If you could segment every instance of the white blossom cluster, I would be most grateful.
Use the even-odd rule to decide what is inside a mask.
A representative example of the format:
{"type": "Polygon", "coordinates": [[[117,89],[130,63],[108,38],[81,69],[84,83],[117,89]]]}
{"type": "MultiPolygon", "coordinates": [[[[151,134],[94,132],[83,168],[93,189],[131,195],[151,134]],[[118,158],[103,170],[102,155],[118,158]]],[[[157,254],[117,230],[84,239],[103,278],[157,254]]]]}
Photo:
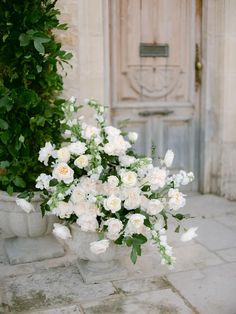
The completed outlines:
{"type": "MultiPolygon", "coordinates": [[[[178,190],[178,186],[187,184],[193,180],[193,174],[182,171],[174,175],[170,175],[170,170],[174,157],[173,152],[169,149],[159,165],[153,165],[151,157],[139,158],[135,153],[132,147],[133,143],[139,138],[137,133],[131,132],[126,135],[119,128],[105,125],[104,107],[92,99],[85,102],[95,110],[96,126],[85,123],[83,117],[75,118],[76,100],[72,98],[64,104],[65,119],[61,122],[64,129],[63,134],[65,141],[64,146],[56,148],[54,144],[47,142],[39,153],[39,161],[52,170],[48,173],[43,173],[37,178],[36,187],[43,192],[44,201],[42,205],[43,214],[48,212],[53,213],[66,223],[76,223],[84,232],[100,232],[103,236],[102,240],[91,243],[90,248],[94,254],[104,253],[109,246],[110,241],[115,241],[116,244],[125,244],[132,248],[131,258],[134,263],[141,252],[141,245],[150,240],[155,242],[161,254],[163,263],[171,265],[175,260],[172,254],[172,249],[168,244],[165,232],[168,217],[176,217],[176,212],[185,205],[185,195],[178,190]]],[[[53,233],[64,239],[71,237],[69,229],[65,225],[55,224],[53,233]]],[[[196,234],[191,232],[183,240],[189,239],[196,234]]]]}

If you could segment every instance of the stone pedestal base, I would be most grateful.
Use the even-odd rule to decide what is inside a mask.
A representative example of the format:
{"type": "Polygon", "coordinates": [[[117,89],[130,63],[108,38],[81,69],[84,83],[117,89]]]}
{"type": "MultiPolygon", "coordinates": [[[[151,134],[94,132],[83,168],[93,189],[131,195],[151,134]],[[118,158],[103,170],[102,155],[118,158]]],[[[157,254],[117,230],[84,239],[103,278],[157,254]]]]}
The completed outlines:
{"type": "Polygon", "coordinates": [[[78,268],[84,282],[89,284],[92,283],[98,283],[115,280],[124,279],[127,275],[127,271],[123,266],[122,267],[118,261],[106,262],[95,262],[83,260],[78,260],[78,268]]]}
{"type": "Polygon", "coordinates": [[[38,261],[63,256],[64,254],[64,249],[52,235],[45,236],[32,238],[13,238],[5,239],[5,247],[6,251],[10,264],[18,264],[38,261]]]}

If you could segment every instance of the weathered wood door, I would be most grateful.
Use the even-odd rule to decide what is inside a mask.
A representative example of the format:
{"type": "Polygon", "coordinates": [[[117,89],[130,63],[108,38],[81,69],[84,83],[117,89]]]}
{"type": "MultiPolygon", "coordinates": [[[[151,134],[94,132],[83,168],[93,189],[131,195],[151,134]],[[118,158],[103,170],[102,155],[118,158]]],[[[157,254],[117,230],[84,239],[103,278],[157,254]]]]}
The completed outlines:
{"type": "MultiPolygon", "coordinates": [[[[110,4],[111,27],[110,38],[111,45],[112,109],[111,117],[115,124],[124,119],[130,119],[128,128],[137,131],[140,135],[136,147],[139,152],[150,155],[152,145],[156,146],[158,154],[162,156],[168,148],[172,149],[176,155],[175,161],[173,166],[175,170],[184,169],[194,172],[198,180],[199,166],[199,151],[198,146],[199,136],[198,132],[199,108],[199,85],[196,81],[195,67],[196,63],[196,46],[200,50],[200,18],[201,12],[200,1],[186,0],[112,0],[110,4]]],[[[197,190],[197,179],[193,188],[197,190]]],[[[199,82],[199,73],[196,74],[199,82]]]]}

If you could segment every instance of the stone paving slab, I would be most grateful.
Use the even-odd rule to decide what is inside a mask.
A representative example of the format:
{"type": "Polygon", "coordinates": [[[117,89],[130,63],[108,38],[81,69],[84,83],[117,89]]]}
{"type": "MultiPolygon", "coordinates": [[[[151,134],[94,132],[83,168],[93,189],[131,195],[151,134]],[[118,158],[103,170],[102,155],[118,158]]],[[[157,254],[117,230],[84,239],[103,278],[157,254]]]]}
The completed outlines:
{"type": "Polygon", "coordinates": [[[179,296],[170,289],[163,289],[165,290],[160,290],[148,292],[126,297],[120,297],[98,301],[86,303],[82,303],[83,310],[87,314],[138,314],[136,313],[145,314],[192,314],[194,313],[184,302],[179,296]]]}
{"type": "Polygon", "coordinates": [[[180,293],[183,296],[195,307],[200,314],[236,314],[236,299],[235,295],[236,287],[236,262],[231,264],[226,264],[209,267],[201,271],[197,270],[182,272],[168,275],[167,278],[180,293]]]}
{"type": "Polygon", "coordinates": [[[217,217],[214,219],[221,223],[228,227],[229,227],[236,231],[236,207],[235,209],[235,214],[230,214],[222,216],[217,217]]]}
{"type": "Polygon", "coordinates": [[[71,305],[64,307],[64,306],[59,308],[55,308],[43,310],[26,312],[21,312],[18,314],[83,314],[83,313],[80,306],[78,305],[71,305]]]}
{"type": "Polygon", "coordinates": [[[236,246],[235,248],[225,249],[226,250],[217,251],[217,254],[221,256],[222,258],[223,259],[228,262],[236,262],[236,246]]]}
{"type": "Polygon", "coordinates": [[[1,284],[3,287],[3,302],[9,306],[14,312],[28,311],[53,306],[62,306],[77,303],[82,300],[94,300],[94,298],[108,297],[106,296],[117,294],[117,292],[111,282],[108,282],[100,284],[87,285],[83,283],[77,267],[73,266],[67,267],[60,267],[37,273],[5,279],[1,284]]]}

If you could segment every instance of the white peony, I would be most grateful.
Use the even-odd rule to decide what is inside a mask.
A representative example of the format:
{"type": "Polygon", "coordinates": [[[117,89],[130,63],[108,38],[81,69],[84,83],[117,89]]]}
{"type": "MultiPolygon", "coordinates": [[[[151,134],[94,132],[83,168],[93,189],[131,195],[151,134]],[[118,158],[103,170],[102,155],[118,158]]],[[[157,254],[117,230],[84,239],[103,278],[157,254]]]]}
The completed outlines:
{"type": "Polygon", "coordinates": [[[60,162],[62,163],[58,163],[53,170],[52,174],[53,178],[57,179],[60,183],[62,181],[67,184],[73,182],[74,177],[74,173],[73,169],[68,166],[65,162],[60,162]]]}
{"type": "Polygon", "coordinates": [[[53,208],[52,213],[57,216],[63,219],[66,218],[70,218],[70,217],[73,213],[73,204],[70,202],[59,201],[57,207],[55,208],[53,208]]]}
{"type": "Polygon", "coordinates": [[[87,214],[83,214],[77,219],[76,223],[80,226],[82,231],[89,232],[95,232],[98,227],[98,223],[95,215],[87,214]]]}
{"type": "Polygon", "coordinates": [[[68,239],[72,237],[70,232],[69,228],[63,225],[58,223],[54,223],[54,227],[53,231],[52,231],[54,235],[64,240],[68,239]]]}
{"type": "Polygon", "coordinates": [[[119,159],[120,164],[125,167],[129,167],[130,165],[136,161],[136,158],[132,156],[126,155],[122,156],[120,156],[119,159]]]}
{"type": "Polygon", "coordinates": [[[121,174],[121,178],[122,182],[125,187],[132,187],[136,185],[137,183],[137,174],[133,171],[126,171],[122,173],[121,174]]]}
{"type": "Polygon", "coordinates": [[[59,162],[63,162],[67,163],[70,159],[70,152],[68,148],[69,147],[64,147],[60,148],[57,152],[56,150],[56,155],[58,159],[59,162]]]}
{"type": "Polygon", "coordinates": [[[182,234],[181,239],[181,241],[186,242],[191,240],[196,237],[197,237],[196,230],[197,232],[198,227],[191,227],[191,228],[186,231],[186,232],[182,234]]]}
{"type": "Polygon", "coordinates": [[[178,191],[180,190],[177,189],[170,189],[168,193],[169,198],[169,202],[168,203],[170,208],[174,210],[177,210],[185,206],[186,201],[184,197],[184,194],[178,191]]]}
{"type": "Polygon", "coordinates": [[[112,137],[119,136],[121,132],[120,130],[112,126],[107,126],[106,128],[105,126],[105,131],[109,137],[112,137]]]}
{"type": "Polygon", "coordinates": [[[109,246],[109,240],[105,239],[97,241],[95,241],[90,243],[90,248],[91,252],[97,255],[104,253],[105,253],[109,246]]]}
{"type": "Polygon", "coordinates": [[[76,159],[74,162],[74,163],[78,168],[82,169],[88,166],[89,164],[89,159],[88,155],[82,155],[77,158],[76,159]]]}
{"type": "Polygon", "coordinates": [[[86,149],[86,144],[82,142],[78,141],[74,143],[71,143],[68,147],[69,150],[71,154],[78,155],[83,155],[85,152],[87,148],[86,149]]]}
{"type": "Polygon", "coordinates": [[[167,150],[167,151],[166,153],[163,161],[166,166],[167,167],[171,167],[172,164],[174,159],[174,154],[172,150],[167,150]]]}
{"type": "Polygon", "coordinates": [[[80,202],[85,200],[85,193],[83,189],[82,190],[81,186],[76,186],[73,190],[72,194],[71,195],[71,201],[75,204],[79,203],[80,202]]]}
{"type": "Polygon", "coordinates": [[[163,203],[159,200],[157,199],[153,199],[148,202],[147,210],[146,210],[148,214],[152,215],[156,215],[162,211],[164,207],[163,203]]]}
{"type": "Polygon", "coordinates": [[[26,200],[22,198],[16,198],[16,204],[27,213],[29,213],[33,211],[35,211],[34,207],[31,203],[26,200]]]}
{"type": "Polygon", "coordinates": [[[112,212],[113,213],[114,213],[120,210],[121,208],[121,199],[115,196],[116,195],[111,195],[111,196],[104,200],[104,208],[107,210],[112,212]]]}
{"type": "Polygon", "coordinates": [[[138,133],[134,132],[129,132],[128,135],[128,139],[133,143],[137,141],[138,137],[138,133]]]}
{"type": "Polygon", "coordinates": [[[129,217],[129,220],[126,227],[126,233],[129,234],[135,234],[135,233],[139,234],[144,233],[145,229],[144,223],[145,217],[145,216],[141,214],[134,214],[129,217]]]}
{"type": "Polygon", "coordinates": [[[50,143],[51,142],[46,142],[45,146],[44,147],[40,149],[39,153],[39,157],[38,160],[43,163],[44,163],[44,165],[48,166],[48,161],[50,156],[51,157],[53,155],[55,146],[50,143]]]}
{"type": "Polygon", "coordinates": [[[49,189],[49,185],[50,181],[52,178],[52,176],[50,175],[44,174],[46,173],[42,173],[37,177],[36,182],[36,188],[41,190],[45,189],[47,190],[49,189]]]}
{"type": "Polygon", "coordinates": [[[105,223],[108,227],[107,237],[112,240],[116,240],[119,236],[119,234],[123,227],[123,223],[118,219],[114,218],[109,218],[105,223]]]}
{"type": "Polygon", "coordinates": [[[116,176],[112,175],[113,176],[109,176],[107,179],[108,184],[112,187],[117,187],[119,184],[119,180],[116,176]]]}
{"type": "Polygon", "coordinates": [[[166,182],[167,177],[167,173],[165,169],[161,169],[157,167],[152,168],[154,169],[149,170],[149,171],[145,179],[144,180],[148,181],[150,185],[152,190],[156,190],[159,188],[163,188],[166,182]]]}

